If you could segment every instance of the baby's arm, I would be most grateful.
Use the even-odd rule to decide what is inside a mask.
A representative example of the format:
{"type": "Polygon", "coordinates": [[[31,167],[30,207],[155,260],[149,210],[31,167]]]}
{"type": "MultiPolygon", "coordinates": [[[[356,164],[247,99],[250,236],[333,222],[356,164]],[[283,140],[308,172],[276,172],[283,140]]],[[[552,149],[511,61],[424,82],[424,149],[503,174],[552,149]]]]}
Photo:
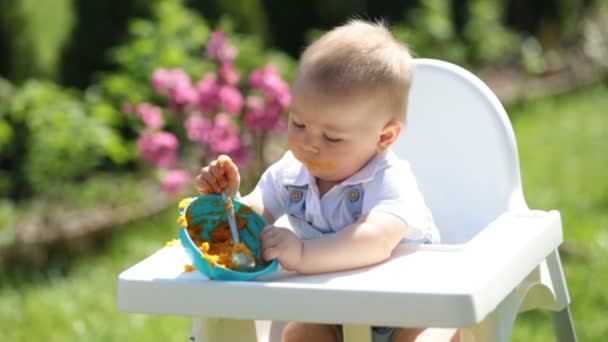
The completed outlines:
{"type": "Polygon", "coordinates": [[[252,208],[252,209],[264,218],[266,222],[270,223],[271,224],[275,222],[275,219],[268,209],[266,209],[261,201],[255,199],[257,198],[253,196],[251,196],[251,194],[240,199],[240,201],[252,208]]]}
{"type": "Polygon", "coordinates": [[[386,260],[403,237],[408,225],[403,220],[391,214],[383,212],[372,212],[363,216],[355,223],[334,234],[322,239],[303,241],[302,258],[299,268],[299,273],[312,273],[336,271],[372,265],[386,260]]]}
{"type": "Polygon", "coordinates": [[[404,235],[407,225],[403,220],[391,214],[383,212],[372,212],[363,216],[355,223],[332,235],[316,240],[299,240],[292,231],[282,228],[270,227],[263,230],[262,239],[264,250],[264,258],[268,260],[277,258],[284,268],[305,274],[338,271],[373,265],[387,259],[404,235]]]}

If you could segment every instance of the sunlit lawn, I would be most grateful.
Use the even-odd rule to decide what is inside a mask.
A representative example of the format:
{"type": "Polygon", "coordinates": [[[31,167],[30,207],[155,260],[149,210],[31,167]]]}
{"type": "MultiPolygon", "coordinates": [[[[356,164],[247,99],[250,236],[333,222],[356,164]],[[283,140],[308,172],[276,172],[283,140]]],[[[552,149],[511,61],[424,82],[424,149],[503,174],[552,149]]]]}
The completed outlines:
{"type": "MultiPolygon", "coordinates": [[[[563,256],[573,304],[572,309],[580,341],[600,341],[608,335],[608,292],[601,286],[608,283],[608,200],[608,85],[604,84],[568,96],[531,102],[510,110],[519,145],[524,186],[529,206],[536,209],[557,209],[562,212],[568,244],[563,256]]],[[[0,276],[0,341],[187,341],[189,334],[189,318],[138,315],[119,312],[116,306],[116,278],[118,273],[161,247],[165,241],[176,236],[174,211],[170,210],[163,214],[116,230],[105,247],[91,255],[70,260],[67,270],[52,272],[43,277],[24,270],[21,275],[0,276]]],[[[513,341],[553,341],[551,323],[547,313],[533,312],[518,316],[513,341]]]]}
{"type": "MultiPolygon", "coordinates": [[[[537,209],[556,209],[561,210],[567,244],[562,257],[565,261],[565,270],[572,300],[572,311],[576,325],[578,336],[581,341],[605,341],[608,336],[608,292],[605,286],[608,280],[608,83],[594,87],[569,96],[528,103],[512,111],[515,132],[518,140],[524,188],[529,207],[537,209]]],[[[550,315],[534,312],[519,317],[516,323],[514,341],[552,341],[550,315]]]]}

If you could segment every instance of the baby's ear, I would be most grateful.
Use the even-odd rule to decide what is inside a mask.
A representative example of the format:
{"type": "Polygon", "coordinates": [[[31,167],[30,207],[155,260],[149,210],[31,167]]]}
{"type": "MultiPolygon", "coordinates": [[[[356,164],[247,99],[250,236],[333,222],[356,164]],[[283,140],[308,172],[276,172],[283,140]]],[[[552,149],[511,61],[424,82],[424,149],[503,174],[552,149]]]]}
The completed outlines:
{"type": "Polygon", "coordinates": [[[397,120],[392,120],[385,125],[381,132],[377,145],[380,152],[386,151],[399,137],[403,129],[403,123],[397,120]]]}

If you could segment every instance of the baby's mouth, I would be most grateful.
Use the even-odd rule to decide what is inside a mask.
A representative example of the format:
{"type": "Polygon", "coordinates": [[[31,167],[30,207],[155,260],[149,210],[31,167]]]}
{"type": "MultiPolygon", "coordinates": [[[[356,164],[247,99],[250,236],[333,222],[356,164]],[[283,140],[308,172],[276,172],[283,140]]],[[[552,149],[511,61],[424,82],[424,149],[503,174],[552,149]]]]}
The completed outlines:
{"type": "Polygon", "coordinates": [[[335,169],[335,165],[334,162],[330,161],[315,161],[307,159],[301,159],[302,163],[311,171],[330,171],[335,169]]]}

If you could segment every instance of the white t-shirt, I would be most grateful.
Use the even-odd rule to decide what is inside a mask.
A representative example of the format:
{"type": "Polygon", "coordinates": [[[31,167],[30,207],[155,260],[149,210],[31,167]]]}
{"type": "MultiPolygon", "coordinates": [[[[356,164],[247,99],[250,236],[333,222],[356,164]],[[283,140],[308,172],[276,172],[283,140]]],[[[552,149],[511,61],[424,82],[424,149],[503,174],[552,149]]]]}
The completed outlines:
{"type": "Polygon", "coordinates": [[[254,200],[262,202],[264,206],[276,220],[286,213],[289,199],[287,185],[298,186],[309,185],[305,197],[305,219],[316,227],[327,232],[336,232],[353,223],[353,217],[346,204],[347,198],[343,194],[344,187],[359,184],[363,185],[362,215],[377,211],[390,213],[404,220],[408,225],[404,239],[413,240],[429,239],[434,243],[439,242],[439,234],[433,222],[432,216],[424,201],[408,162],[401,159],[391,151],[377,155],[356,173],[331,189],[320,199],[314,176],[288,151],[284,156],[265,171],[251,195],[254,200]]]}

